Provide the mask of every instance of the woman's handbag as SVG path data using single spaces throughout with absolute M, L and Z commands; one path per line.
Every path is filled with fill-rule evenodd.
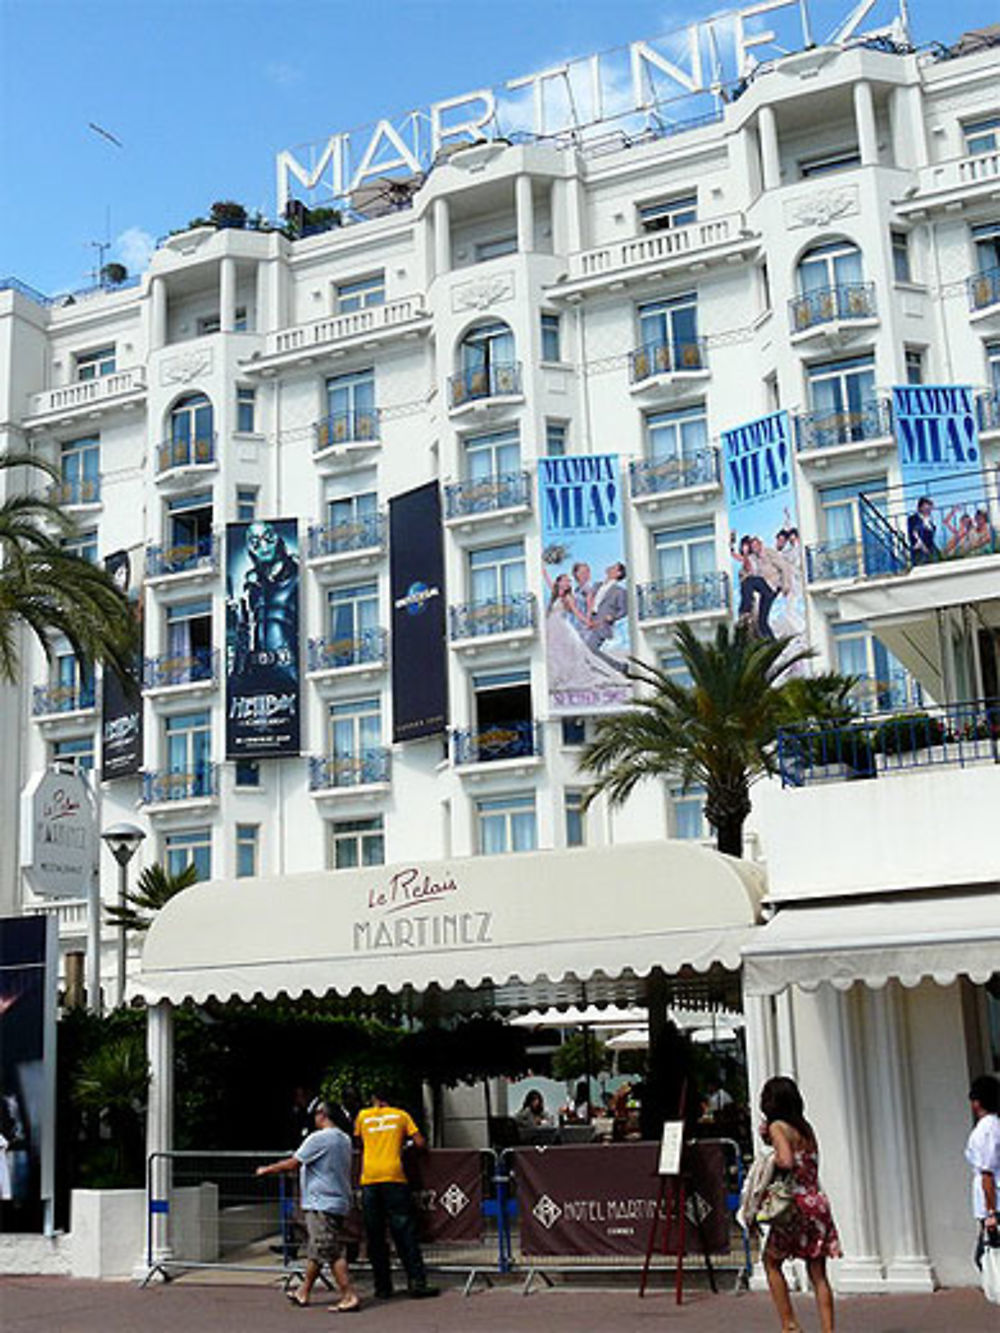
M 981 1271 L 983 1292 L 989 1302 L 1000 1304 L 1000 1245 L 990 1245 L 988 1232 L 986 1238 L 987 1242 L 983 1250 Z
M 795 1205 L 793 1182 L 790 1177 L 784 1174 L 776 1174 L 760 1201 L 755 1220 L 762 1224 L 774 1224 L 782 1221 L 791 1211 Z

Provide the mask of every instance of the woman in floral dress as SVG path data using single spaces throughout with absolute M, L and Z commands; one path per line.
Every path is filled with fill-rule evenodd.
M 833 1296 L 826 1270 L 826 1260 L 842 1256 L 838 1233 L 827 1196 L 821 1191 L 818 1175 L 818 1146 L 814 1131 L 805 1117 L 802 1096 L 792 1078 L 776 1077 L 768 1080 L 762 1088 L 760 1106 L 764 1120 L 760 1136 L 774 1148 L 776 1179 L 784 1173 L 792 1182 L 793 1205 L 771 1223 L 763 1254 L 763 1259 L 771 1295 L 781 1320 L 782 1333 L 800 1333 L 782 1267 L 785 1260 L 792 1258 L 805 1260 L 816 1299 L 822 1333 L 832 1333 L 834 1326 Z

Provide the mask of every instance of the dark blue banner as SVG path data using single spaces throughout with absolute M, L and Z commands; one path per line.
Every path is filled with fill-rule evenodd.
M 393 741 L 411 740 L 444 732 L 448 724 L 446 625 L 443 538 L 440 492 L 437 483 L 432 482 L 390 500 L 390 577 L 392 616 Z
M 138 686 L 129 690 L 112 667 L 105 666 L 103 677 L 102 710 L 101 780 L 106 781 L 136 775 L 141 771 L 143 759 L 143 698 Z M 120 550 L 108 555 L 104 560 L 105 568 L 122 592 L 126 593 L 142 630 L 142 604 L 138 589 L 133 586 L 131 561 L 128 551 Z M 142 673 L 141 645 L 136 667 L 136 678 L 140 680 Z

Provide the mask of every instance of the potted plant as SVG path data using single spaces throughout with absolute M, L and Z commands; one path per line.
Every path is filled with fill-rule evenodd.
M 224 200 L 213 202 L 210 212 L 210 220 L 218 229 L 245 229 L 247 218 L 247 213 L 244 206 L 235 201 Z
M 112 261 L 103 265 L 100 271 L 101 284 L 112 288 L 121 285 L 128 278 L 128 270 L 124 264 Z
M 916 711 L 912 713 L 900 714 L 886 719 L 877 727 L 873 737 L 873 746 L 878 759 L 878 767 L 886 769 L 921 766 L 919 760 L 906 760 L 902 757 L 943 746 L 947 737 L 946 729 L 942 720 L 922 711 Z M 928 754 L 926 764 L 935 763 L 935 756 Z

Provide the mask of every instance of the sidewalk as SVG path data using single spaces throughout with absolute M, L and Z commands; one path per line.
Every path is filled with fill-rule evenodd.
M 127 1282 L 89 1282 L 58 1278 L 11 1277 L 0 1282 L 0 1323 L 5 1333 L 204 1333 L 266 1333 L 295 1328 L 325 1329 L 345 1322 L 344 1317 L 327 1313 L 325 1299 L 305 1311 L 293 1309 L 273 1285 L 187 1276 L 171 1283 L 142 1290 Z M 615 1333 L 669 1328 L 688 1333 L 776 1333 L 777 1322 L 766 1295 L 692 1293 L 682 1308 L 675 1307 L 671 1294 L 658 1290 L 641 1300 L 631 1291 L 541 1289 L 524 1298 L 516 1286 L 479 1290 L 467 1299 L 458 1290 L 446 1289 L 438 1300 L 416 1303 L 401 1297 L 387 1303 L 368 1303 L 357 1318 L 345 1320 L 349 1329 L 372 1327 L 383 1333 L 479 1333 L 585 1333 L 589 1330 L 611 1330 Z M 1000 1307 L 989 1306 L 978 1291 L 969 1289 L 916 1297 L 847 1297 L 839 1299 L 837 1333 L 1000 1333 Z M 811 1301 L 799 1297 L 797 1306 L 804 1333 L 815 1333 L 817 1323 Z

